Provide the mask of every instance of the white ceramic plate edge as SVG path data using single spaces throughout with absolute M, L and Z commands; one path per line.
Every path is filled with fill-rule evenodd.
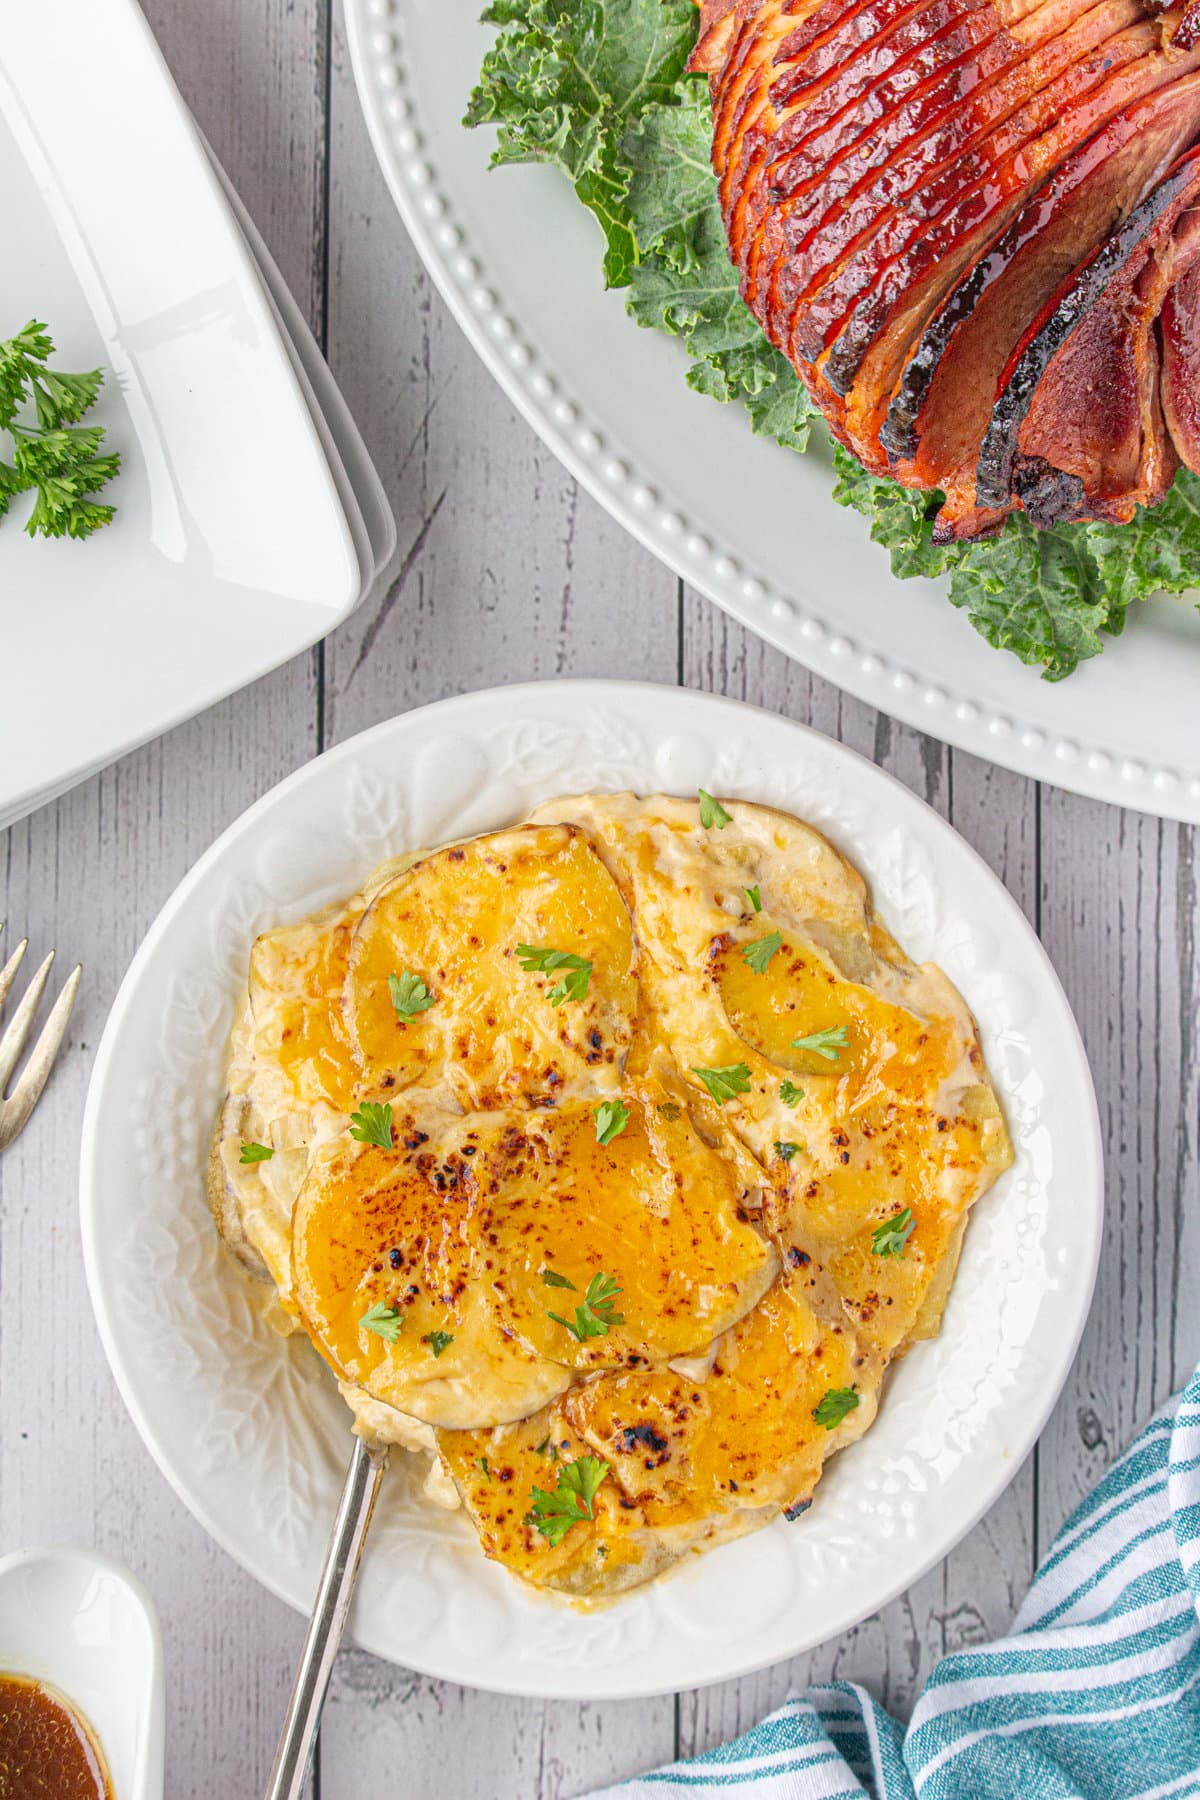
M 222 189 L 258 269 L 284 345 L 288 351 L 314 420 L 358 547 L 364 599 L 396 551 L 397 537 L 396 525 L 385 490 L 355 420 L 309 326 L 234 185 L 205 139 L 206 150 Z M 355 522 L 363 531 L 368 554 L 364 558 Z
M 277 1597 L 303 1612 L 310 1599 L 265 1573 L 178 1474 L 160 1444 L 110 1315 L 93 1180 L 98 1140 L 104 1128 L 103 1091 L 141 975 L 172 926 L 174 916 L 233 839 L 249 833 L 278 800 L 306 782 L 313 763 L 295 772 L 256 802 L 213 843 L 168 899 L 138 950 L 117 994 L 98 1049 L 83 1117 L 81 1152 L 81 1221 L 85 1270 L 100 1337 L 120 1393 L 153 1459 L 177 1496 L 214 1540 Z M 932 1550 L 902 1561 L 895 1581 L 877 1591 L 869 1606 L 843 1622 L 844 1631 L 912 1585 L 941 1560 L 999 1498 L 1033 1449 L 1069 1374 L 1088 1315 L 1101 1248 L 1103 1203 L 1102 1158 L 1099 1116 L 1076 1023 L 1053 966 L 1014 899 L 1000 885 L 977 853 L 932 809 L 892 777 L 840 744 L 835 749 L 924 812 L 996 889 L 996 899 L 1021 930 L 1058 1005 L 1086 1084 L 1085 1116 L 1076 1119 L 1082 1134 L 1074 1149 L 1079 1191 L 1093 1197 L 1092 1217 L 1083 1219 L 1087 1255 L 1072 1266 L 1072 1309 L 1054 1344 L 1053 1373 L 1021 1425 L 1021 1442 L 986 1485 L 975 1507 Z M 569 690 L 573 710 L 623 695 L 658 695 L 693 699 L 733 721 L 747 714 L 760 715 L 801 738 L 828 743 L 818 732 L 741 702 L 640 683 L 560 680 L 452 697 L 418 710 L 431 728 L 500 693 L 516 718 L 547 689 Z M 495 1670 L 466 1674 L 432 1656 L 405 1654 L 404 1663 L 431 1675 L 506 1694 L 536 1694 L 570 1699 L 629 1698 L 674 1690 L 679 1682 L 625 1684 L 605 1670 L 563 1671 L 550 1688 Z M 747 1673 L 822 1642 L 828 1634 L 820 1633 L 779 1651 L 776 1646 L 705 1673 L 689 1673 L 686 1686 L 702 1686 Z M 322 765 L 353 759 L 363 746 L 386 737 L 398 721 L 380 723 L 313 760 Z M 394 1648 L 375 1632 L 357 1625 L 353 1635 L 362 1648 L 396 1661 Z

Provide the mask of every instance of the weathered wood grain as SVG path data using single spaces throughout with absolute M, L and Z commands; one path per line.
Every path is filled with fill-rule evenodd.
M 1004 1628 L 1028 1579 L 1037 1547 L 1200 1352 L 1200 975 L 1200 859 L 1195 832 L 1087 803 L 956 754 L 837 693 L 687 593 L 579 491 L 507 405 L 430 289 L 392 207 L 366 140 L 339 27 L 324 0 L 149 0 L 148 15 L 184 92 L 318 331 L 389 489 L 401 534 L 396 566 L 382 593 L 323 648 L 132 758 L 0 838 L 0 914 L 88 967 L 73 1040 L 44 1106 L 0 1172 L 0 1542 L 91 1541 L 124 1557 L 147 1578 L 163 1613 L 169 1663 L 169 1794 L 184 1799 L 260 1792 L 303 1628 L 204 1538 L 154 1470 L 119 1402 L 96 1340 L 78 1261 L 75 1194 L 78 1121 L 93 1048 L 118 980 L 158 905 L 215 833 L 266 787 L 318 749 L 395 712 L 456 691 L 559 674 L 631 675 L 716 689 L 810 722 L 886 767 L 951 819 L 1002 877 L 1041 931 L 1075 1005 L 1097 1078 L 1108 1157 L 1109 1246 L 1079 1363 L 1038 1454 L 975 1533 L 910 1593 L 833 1645 L 753 1678 L 663 1701 L 582 1706 L 510 1701 L 427 1680 L 350 1651 L 338 1667 L 320 1749 L 321 1800 L 398 1790 L 484 1800 L 562 1797 L 728 1737 L 808 1678 L 858 1678 L 902 1711 L 939 1654 Z
M 81 959 L 86 973 L 67 1053 L 29 1127 L 0 1165 L 0 1539 L 5 1546 L 76 1541 L 121 1556 L 145 1579 L 161 1610 L 168 1669 L 168 1752 L 173 1794 L 195 1800 L 213 1793 L 249 1794 L 262 1782 L 289 1685 L 297 1622 L 209 1540 L 177 1501 L 146 1452 L 115 1390 L 92 1319 L 79 1254 L 77 1162 L 80 1118 L 95 1045 L 121 977 L 158 907 L 208 843 L 247 803 L 314 749 L 315 694 L 305 668 L 284 672 L 124 762 L 0 838 L 0 911 L 14 932 L 29 931 L 35 954 L 57 944 L 64 966 Z
M 0 1168 L 0 1545 L 79 1541 L 120 1555 L 146 1579 L 162 1615 L 168 1671 L 168 1793 L 182 1800 L 261 1793 L 290 1683 L 301 1624 L 216 1547 L 179 1504 L 147 1455 L 115 1391 L 92 1320 L 78 1251 L 78 1128 L 93 1051 L 120 978 L 159 906 L 213 837 L 261 792 L 314 753 L 319 708 L 314 660 L 308 655 L 0 836 L 0 910 L 14 936 L 28 930 L 36 952 L 56 943 L 65 966 L 82 959 L 86 974 L 68 1051 L 36 1116 Z M 149 0 L 149 20 L 187 97 L 315 323 L 324 274 L 318 212 L 323 186 L 323 31 L 315 8 L 287 0 L 263 0 L 254 8 Z
M 1042 795 L 1040 900 L 1044 939 L 1075 1009 L 1096 1080 L 1106 1157 L 1107 1235 L 1096 1296 L 1075 1370 L 1041 1443 L 1038 1530 L 1043 1544 L 1156 1406 L 1190 1374 L 1200 1356 L 1200 1309 L 1197 1305 L 1200 1091 L 1197 1064 L 1200 982 L 1197 967 L 1197 846 L 1195 829 L 1122 812 L 1047 788 Z

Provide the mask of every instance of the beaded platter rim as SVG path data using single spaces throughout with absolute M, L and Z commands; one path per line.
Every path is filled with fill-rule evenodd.
M 504 270 L 489 266 L 472 238 L 467 207 L 437 166 L 422 71 L 409 63 L 405 37 L 410 0 L 345 0 L 350 55 L 370 136 L 391 195 L 428 272 L 472 345 L 506 394 L 561 462 L 621 524 L 679 576 L 748 628 L 821 677 L 916 729 L 1012 771 L 1102 801 L 1185 822 L 1200 823 L 1200 760 L 1191 754 L 1190 714 L 1172 720 L 1172 758 L 1127 753 L 1103 740 L 1104 721 L 1113 714 L 1114 696 L 1096 704 L 1089 728 L 1063 732 L 1052 721 L 1054 690 L 1032 671 L 1017 667 L 998 676 L 1014 703 L 999 705 L 972 692 L 946 668 L 924 675 L 860 628 L 852 635 L 755 569 L 753 549 L 719 539 L 679 494 L 666 494 L 627 446 L 614 440 L 579 397 L 570 370 L 550 367 L 538 350 L 533 321 L 520 321 L 504 292 Z M 902 586 L 880 569 L 881 605 L 886 610 Z M 1175 648 L 1167 634 L 1153 657 L 1164 669 Z M 1123 696 L 1131 707 L 1139 703 L 1145 670 Z M 1126 645 L 1112 644 L 1105 656 L 1119 655 Z M 473 21 L 481 7 L 466 6 Z

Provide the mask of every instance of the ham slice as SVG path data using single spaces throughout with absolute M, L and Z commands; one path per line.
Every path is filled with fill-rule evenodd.
M 976 465 L 1000 377 L 1018 339 L 1060 285 L 1064 268 L 1071 271 L 1116 227 L 1169 170 L 1194 130 L 1195 93 L 1182 85 L 1172 87 L 1108 123 L 1043 185 L 1006 232 L 988 246 L 927 326 L 892 397 L 880 436 L 892 459 L 892 473 L 918 486 L 941 486 L 948 497 L 939 520 L 945 534 L 953 522 L 973 516 Z
M 1172 265 L 1172 237 L 1182 214 L 1200 198 L 1200 150 L 1188 153 L 1050 298 L 1009 356 L 981 448 L 976 477 L 977 503 L 992 509 L 1018 501 L 1038 526 L 1091 517 L 1126 522 L 1137 507 L 1162 499 L 1178 464 L 1160 405 L 1156 318 L 1161 310 Z
M 1200 473 L 1200 212 L 1184 213 L 1172 237 L 1167 268 L 1170 283 L 1161 313 L 1161 398 L 1166 423 L 1177 455 L 1194 472 Z
M 1191 257 L 1192 148 L 1200 138 L 1200 0 L 1159 9 L 1149 0 L 704 0 L 694 68 L 708 74 L 713 100 L 713 159 L 730 248 L 746 299 L 771 341 L 791 359 L 835 433 L 870 470 L 946 494 L 938 534 L 968 536 L 989 530 L 1016 505 L 1044 525 L 1061 518 L 1121 518 L 1164 494 L 1180 458 L 1200 462 L 1200 277 Z

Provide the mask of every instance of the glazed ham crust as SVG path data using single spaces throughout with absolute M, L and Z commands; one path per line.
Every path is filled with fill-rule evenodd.
M 1200 173 L 1200 0 L 1161 9 L 1150 0 L 698 0 L 701 22 L 691 68 L 710 78 L 714 163 L 730 252 L 744 297 L 770 341 L 790 359 L 835 435 L 871 472 L 946 494 L 935 530 L 942 541 L 988 534 L 1018 508 L 1040 527 L 1078 518 L 1123 521 L 1162 498 L 1181 462 L 1200 473 Z

